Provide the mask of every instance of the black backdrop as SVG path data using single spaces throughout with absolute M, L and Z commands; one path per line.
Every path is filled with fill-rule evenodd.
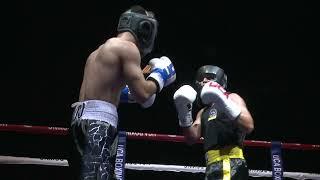
M 85 60 L 89 53 L 110 37 L 114 36 L 119 15 L 132 4 L 139 4 L 155 12 L 160 24 L 155 50 L 151 56 L 167 55 L 174 63 L 177 73 L 177 81 L 158 95 L 156 102 L 151 108 L 145 110 L 136 105 L 120 105 L 119 111 L 120 123 L 120 130 L 172 134 L 181 134 L 172 100 L 173 92 L 183 84 L 191 83 L 196 69 L 205 64 L 215 64 L 224 68 L 228 75 L 229 89 L 243 96 L 255 120 L 255 131 L 246 138 L 250 140 L 260 140 L 320 144 L 317 132 L 317 103 L 318 95 L 315 60 L 315 26 L 313 5 L 302 1 L 280 2 L 247 2 L 195 1 L 181 2 L 159 1 L 122 1 L 71 1 L 15 2 L 4 15 L 3 28 L 4 32 L 1 86 L 2 98 L 1 123 L 53 126 L 67 126 L 70 119 L 70 104 L 77 100 Z M 135 141 L 128 141 L 128 161 L 132 162 L 187 165 L 196 165 L 203 166 L 204 161 L 200 144 L 190 147 L 181 143 L 159 143 Z M 65 137 L 22 135 L 1 132 L 1 154 L 66 158 L 68 144 Z M 27 179 L 60 179 L 68 176 L 67 168 L 57 167 L 15 166 L 2 167 L 5 173 L 7 169 L 17 172 L 10 179 L 18 178 Z M 309 165 L 312 160 L 320 160 L 319 152 L 306 151 L 284 150 L 284 166 L 286 171 L 302 171 L 320 173 L 319 168 Z M 269 151 L 264 148 L 245 148 L 250 169 L 270 169 Z M 170 179 L 200 179 L 201 175 L 169 173 L 140 172 L 128 170 L 128 179 L 147 179 L 151 177 L 162 180 L 166 175 Z

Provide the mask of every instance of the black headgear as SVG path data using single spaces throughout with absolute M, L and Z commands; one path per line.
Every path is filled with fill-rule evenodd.
M 218 83 L 223 87 L 226 89 L 227 87 L 227 76 L 224 72 L 224 70 L 217 66 L 209 65 L 205 65 L 201 67 L 200 67 L 197 72 L 196 74 L 195 83 L 197 90 L 201 90 L 202 88 L 201 84 L 199 83 L 205 78 L 210 79 Z
M 155 38 L 157 34 L 158 23 L 156 19 L 154 17 L 153 13 L 149 11 L 144 11 L 145 14 L 135 12 L 134 13 L 132 9 L 130 9 L 121 14 L 118 25 L 117 30 L 119 33 L 128 31 L 132 33 L 138 43 L 139 50 L 142 57 L 149 53 L 153 50 L 154 42 Z

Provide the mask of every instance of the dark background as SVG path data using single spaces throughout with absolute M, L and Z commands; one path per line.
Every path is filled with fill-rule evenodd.
M 168 134 L 181 134 L 172 99 L 174 91 L 182 85 L 192 83 L 194 73 L 201 65 L 214 64 L 224 68 L 228 75 L 229 90 L 240 94 L 245 100 L 255 120 L 255 129 L 246 139 L 251 140 L 281 141 L 291 143 L 320 144 L 317 125 L 318 117 L 318 82 L 315 62 L 316 26 L 314 5 L 304 1 L 276 2 L 269 1 L 261 2 L 249 1 L 243 2 L 207 1 L 120 1 L 48 1 L 36 2 L 29 1 L 13 3 L 3 17 L 3 54 L 1 76 L 2 107 L 0 115 L 1 123 L 68 127 L 71 115 L 70 104 L 77 100 L 86 58 L 91 52 L 107 39 L 115 35 L 119 15 L 133 4 L 139 4 L 150 10 L 154 11 L 159 22 L 159 31 L 153 56 L 165 55 L 171 58 L 177 71 L 177 81 L 160 93 L 151 109 L 143 109 L 134 104 L 120 106 L 118 110 L 120 122 L 119 129 L 132 132 L 150 132 Z M 204 166 L 204 159 L 200 144 L 190 147 L 182 143 L 151 142 L 135 141 L 128 141 L 127 162 L 136 163 L 149 163 Z M 66 158 L 68 150 L 67 137 L 25 135 L 0 132 L 1 155 Z M 68 177 L 68 168 L 62 167 L 20 166 L 16 165 L 2 166 L 3 172 L 17 172 L 13 174 L 5 173 L 9 179 L 63 179 Z M 320 173 L 320 168 L 310 164 L 320 160 L 320 151 L 284 150 L 283 154 L 285 171 L 292 171 Z M 155 179 L 202 179 L 202 174 L 135 171 L 127 170 L 127 179 L 147 179 L 151 177 Z M 271 170 L 270 153 L 268 149 L 248 147 L 245 150 L 250 169 L 262 169 Z

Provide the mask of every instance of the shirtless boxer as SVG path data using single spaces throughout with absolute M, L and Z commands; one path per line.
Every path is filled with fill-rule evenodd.
M 145 79 L 141 67 L 141 59 L 153 50 L 154 43 L 157 33 L 158 23 L 152 12 L 146 10 L 140 6 L 132 6 L 130 9 L 121 14 L 118 25 L 118 35 L 108 40 L 89 55 L 86 62 L 83 79 L 78 102 L 73 104 L 73 115 L 70 129 L 76 150 L 70 162 L 71 167 L 76 179 L 87 180 L 109 180 L 113 177 L 111 158 L 111 145 L 114 143 L 117 132 L 118 119 L 117 108 L 121 97 L 121 101 L 134 101 L 145 107 L 151 106 L 155 99 L 157 93 L 160 93 L 162 89 L 175 81 L 176 75 L 174 67 L 170 59 L 165 56 L 151 59 L 148 64 L 151 68 L 150 74 Z

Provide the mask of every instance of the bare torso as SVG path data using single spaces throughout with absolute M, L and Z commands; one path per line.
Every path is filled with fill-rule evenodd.
M 83 79 L 80 92 L 79 101 L 90 100 L 102 100 L 113 104 L 118 107 L 120 97 L 121 89 L 125 86 L 125 82 L 122 76 L 122 69 L 120 56 L 118 54 L 115 50 L 119 40 L 112 38 L 89 55 L 85 66 Z

